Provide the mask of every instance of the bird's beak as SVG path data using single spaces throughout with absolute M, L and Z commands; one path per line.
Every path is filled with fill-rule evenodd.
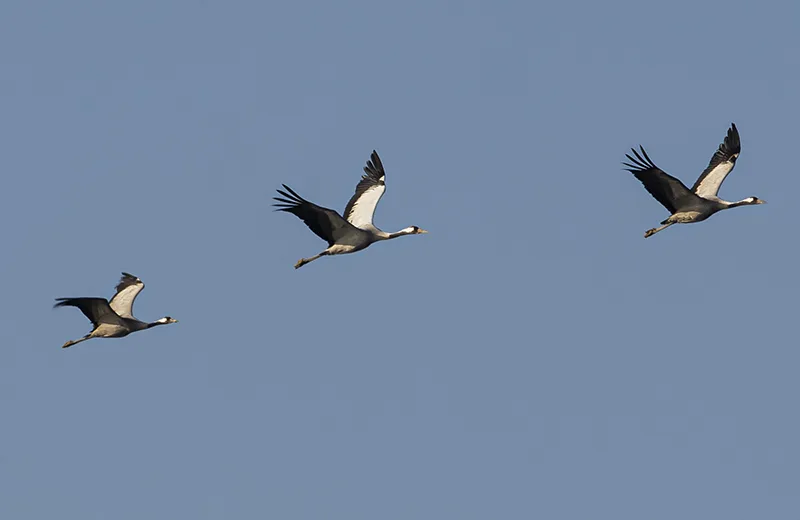
M 759 199 L 757 203 L 758 204 L 766 204 L 767 202 L 763 200 Z
M 172 321 L 172 323 L 177 323 L 179 320 L 173 318 Z
M 428 232 L 429 231 L 419 228 L 421 229 L 418 229 L 417 233 L 420 234 L 427 234 Z

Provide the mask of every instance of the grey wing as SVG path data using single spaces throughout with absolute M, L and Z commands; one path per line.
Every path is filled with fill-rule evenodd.
M 375 210 L 385 191 L 385 172 L 377 152 L 373 150 L 371 157 L 364 169 L 365 173 L 357 185 L 355 193 L 346 206 L 344 213 L 345 219 L 353 225 L 361 229 L 373 227 L 373 219 Z
M 738 131 L 735 124 L 731 124 L 723 143 L 720 144 L 718 149 L 710 160 L 709 164 L 697 180 L 691 190 L 698 195 L 705 198 L 712 198 L 716 197 L 722 184 L 727 176 L 733 169 L 741 150 L 740 139 Z
M 677 202 L 686 197 L 696 197 L 679 179 L 671 176 L 656 166 L 646 153 L 644 148 L 640 146 L 641 154 L 634 149 L 632 151 L 635 157 L 625 154 L 632 163 L 623 163 L 632 174 L 644 185 L 645 189 L 669 211 L 674 214 L 677 210 Z
M 80 297 L 78 298 L 57 298 L 57 303 L 53 307 L 58 307 L 71 306 L 79 308 L 84 315 L 92 322 L 95 327 L 101 324 L 107 324 L 120 325 L 124 323 L 122 319 L 112 310 L 107 300 L 103 298 Z
M 110 308 L 120 316 L 124 318 L 135 319 L 132 312 L 134 301 L 137 296 L 144 288 L 144 284 L 141 279 L 130 274 L 122 272 L 122 277 L 116 288 L 116 293 L 109 303 Z

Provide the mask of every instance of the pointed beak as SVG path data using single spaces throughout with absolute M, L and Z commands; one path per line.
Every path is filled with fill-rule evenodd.
M 419 234 L 427 234 L 428 232 L 429 231 L 419 228 L 417 232 Z
M 766 204 L 767 202 L 763 200 L 759 199 L 758 202 L 758 204 Z

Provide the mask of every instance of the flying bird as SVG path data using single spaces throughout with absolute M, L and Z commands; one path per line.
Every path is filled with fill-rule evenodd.
M 740 206 L 764 204 L 765 201 L 752 196 L 736 202 L 725 201 L 717 196 L 721 185 L 727 176 L 733 169 L 741 150 L 739 133 L 734 123 L 732 124 L 723 142 L 710 160 L 709 164 L 697 180 L 691 190 L 679 180 L 669 175 L 655 165 L 641 145 L 639 152 L 632 148 L 633 156 L 626 154 L 631 163 L 622 163 L 644 186 L 646 190 L 670 212 L 671 216 L 662 222 L 660 227 L 650 229 L 643 234 L 646 238 L 676 223 L 691 223 L 703 221 L 719 211 Z
M 373 216 L 377 205 L 386 190 L 384 168 L 377 153 L 373 150 L 371 157 L 364 169 L 365 173 L 356 187 L 355 193 L 346 206 L 343 217 L 333 210 L 321 207 L 304 199 L 289 187 L 283 183 L 284 190 L 277 190 L 282 197 L 273 197 L 279 203 L 274 205 L 278 210 L 292 213 L 298 217 L 318 236 L 328 242 L 328 247 L 320 253 L 309 258 L 302 258 L 294 265 L 296 269 L 323 256 L 353 253 L 364 249 L 375 242 L 410 235 L 427 233 L 428 232 L 414 225 L 393 233 L 387 233 L 377 228 L 373 223 Z
M 57 298 L 54 307 L 72 306 L 79 308 L 84 315 L 91 321 L 94 327 L 90 333 L 79 339 L 66 342 L 61 348 L 66 348 L 92 338 L 117 338 L 126 336 L 130 333 L 160 325 L 175 323 L 179 321 L 167 316 L 151 323 L 142 322 L 133 316 L 132 311 L 134 300 L 144 287 L 142 280 L 130 274 L 122 272 L 122 277 L 116 288 L 116 293 L 111 301 L 97 297 Z

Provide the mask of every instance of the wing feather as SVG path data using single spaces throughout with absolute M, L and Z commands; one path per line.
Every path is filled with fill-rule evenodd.
M 110 308 L 121 317 L 126 318 L 135 319 L 132 312 L 134 301 L 137 296 L 144 288 L 144 283 L 137 277 L 128 273 L 123 272 L 122 277 L 116 288 L 116 293 L 109 303 Z
M 630 149 L 635 156 L 626 153 L 626 157 L 632 162 L 623 164 L 626 170 L 632 173 L 644 185 L 645 189 L 669 211 L 674 214 L 677 210 L 678 203 L 682 198 L 695 196 L 680 180 L 671 176 L 656 166 L 646 153 L 644 148 L 640 146 L 641 154 L 634 149 Z
M 71 306 L 79 308 L 84 315 L 93 323 L 94 327 L 104 324 L 122 325 L 123 321 L 112 309 L 106 299 L 102 298 L 80 297 L 78 298 L 57 298 L 54 307 L 58 307 Z
M 702 198 L 716 198 L 722 184 L 727 176 L 733 169 L 741 150 L 740 139 L 738 131 L 735 124 L 731 124 L 723 143 L 720 144 L 718 149 L 712 157 L 707 167 L 697 180 L 691 190 Z
M 279 210 L 294 214 L 299 218 L 318 236 L 328 242 L 329 247 L 345 236 L 347 232 L 354 229 L 352 225 L 333 210 L 319 206 L 304 199 L 283 183 L 284 190 L 277 190 L 282 197 L 273 197 L 278 203 L 273 205 Z
M 385 171 L 377 153 L 374 149 L 364 169 L 364 174 L 356 187 L 355 193 L 346 206 L 344 213 L 346 220 L 356 227 L 363 229 L 374 227 L 373 220 L 375 210 L 385 191 Z

